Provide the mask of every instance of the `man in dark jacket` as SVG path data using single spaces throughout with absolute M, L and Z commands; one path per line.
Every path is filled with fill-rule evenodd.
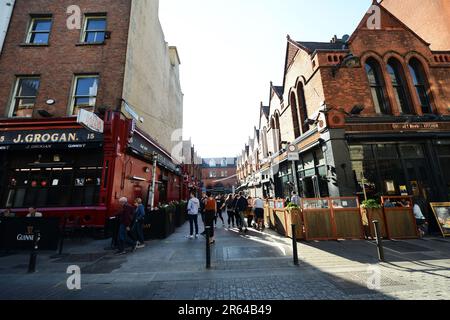
M 134 214 L 134 208 L 128 204 L 128 199 L 124 197 L 119 200 L 120 206 L 121 204 L 121 209 L 118 215 L 120 224 L 119 229 L 119 233 L 118 237 L 119 243 L 119 249 L 115 254 L 120 255 L 126 254 L 125 249 L 125 245 L 127 244 L 132 246 L 132 251 L 135 251 L 136 247 L 136 241 L 134 241 L 128 236 L 128 232 L 130 232 L 132 225 Z
M 243 192 L 239 192 L 239 195 L 236 203 L 235 212 L 239 213 L 240 220 L 239 229 L 242 233 L 244 227 L 245 228 L 244 232 L 248 232 L 248 227 L 244 214 L 248 206 L 248 202 L 246 198 L 244 197 Z

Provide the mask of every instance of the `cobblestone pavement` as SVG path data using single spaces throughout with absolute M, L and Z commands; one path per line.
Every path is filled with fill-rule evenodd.
M 39 255 L 37 273 L 27 274 L 28 255 L 24 254 L 0 255 L 0 299 L 146 299 L 169 300 L 331 300 L 341 299 L 346 300 L 376 299 L 381 300 L 404 299 L 450 299 L 450 241 L 436 238 L 421 240 L 385 242 L 386 263 L 378 263 L 375 243 L 367 241 L 302 242 L 298 244 L 301 266 L 294 266 L 292 256 L 292 241 L 278 235 L 270 230 L 263 233 L 252 230 L 246 235 L 224 228 L 217 228 L 217 244 L 212 247 L 212 269 L 205 270 L 205 239 L 189 240 L 184 237 L 189 227 L 185 225 L 168 239 L 148 242 L 146 248 L 118 257 L 108 250 L 109 240 L 96 241 L 85 239 L 68 241 L 65 250 L 67 254 L 58 257 L 48 251 Z M 67 266 L 76 265 L 81 268 L 81 290 L 71 291 L 67 289 Z

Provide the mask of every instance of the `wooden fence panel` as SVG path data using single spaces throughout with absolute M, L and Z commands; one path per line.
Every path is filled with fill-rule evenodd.
M 305 238 L 308 240 L 329 240 L 335 238 L 333 230 L 332 223 L 331 209 L 303 209 L 303 215 L 305 227 Z
M 387 229 L 389 238 L 394 239 L 409 239 L 418 238 L 418 233 L 415 218 L 412 211 L 412 208 L 404 207 L 406 208 L 398 207 L 393 208 L 384 208 Z
M 336 226 L 336 234 L 337 238 L 342 239 L 363 239 L 364 237 L 363 227 L 359 208 L 355 209 L 348 208 L 350 209 L 333 209 L 334 213 L 334 218 Z

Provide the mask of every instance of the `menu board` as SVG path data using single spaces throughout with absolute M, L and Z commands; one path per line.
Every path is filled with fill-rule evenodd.
M 443 203 L 432 203 L 430 204 L 432 208 L 439 226 L 444 237 L 450 236 L 450 202 L 447 202 Z

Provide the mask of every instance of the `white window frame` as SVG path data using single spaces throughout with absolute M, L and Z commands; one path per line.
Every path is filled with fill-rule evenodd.
M 39 88 L 40 86 L 40 80 L 41 82 L 40 76 L 18 76 L 16 78 L 14 87 L 8 113 L 8 117 L 10 118 L 14 117 L 15 118 L 24 118 L 22 117 L 14 116 L 15 106 L 16 106 L 16 102 L 18 98 L 17 93 L 18 95 L 19 84 L 21 80 L 28 79 L 35 79 L 39 80 Z M 32 108 L 24 108 L 27 109 L 34 109 L 34 108 L 36 104 L 36 100 L 38 96 L 38 91 L 35 97 L 34 96 L 35 102 Z M 23 96 L 25 97 L 19 97 L 22 99 L 30 99 L 33 97 L 27 97 Z
M 42 45 L 44 44 L 37 43 L 32 43 L 31 40 L 33 34 L 44 33 L 48 33 L 48 39 L 47 43 L 45 43 L 47 46 L 49 43 L 51 30 L 52 24 L 53 26 L 53 21 L 51 16 L 47 17 L 31 17 L 31 21 L 28 30 L 26 41 L 27 44 L 38 45 Z M 34 27 L 36 21 L 42 21 L 45 20 L 50 20 L 51 25 L 49 30 L 44 32 L 45 31 L 33 31 L 33 27 Z
M 104 40 L 100 42 L 90 42 L 86 41 L 87 33 L 90 32 L 95 32 L 99 33 L 101 32 L 105 33 L 105 37 L 106 37 L 107 27 L 107 16 L 105 15 L 85 15 L 84 19 L 83 30 L 81 36 L 80 42 L 83 43 L 90 43 L 95 44 L 104 43 L 106 38 L 102 39 Z M 89 20 L 93 20 L 95 19 L 104 19 L 105 21 L 105 29 L 103 30 L 87 30 Z
M 97 78 L 97 92 L 95 96 L 95 98 L 95 103 L 92 107 L 95 109 L 97 101 L 98 95 L 98 89 L 100 85 L 100 76 L 97 74 L 88 74 L 84 75 L 75 75 L 73 79 L 70 102 L 68 115 L 71 116 L 78 116 L 73 114 L 75 107 L 75 101 L 77 97 L 76 95 L 76 91 L 79 79 L 90 78 Z M 92 98 L 93 96 L 78 96 L 81 97 Z

